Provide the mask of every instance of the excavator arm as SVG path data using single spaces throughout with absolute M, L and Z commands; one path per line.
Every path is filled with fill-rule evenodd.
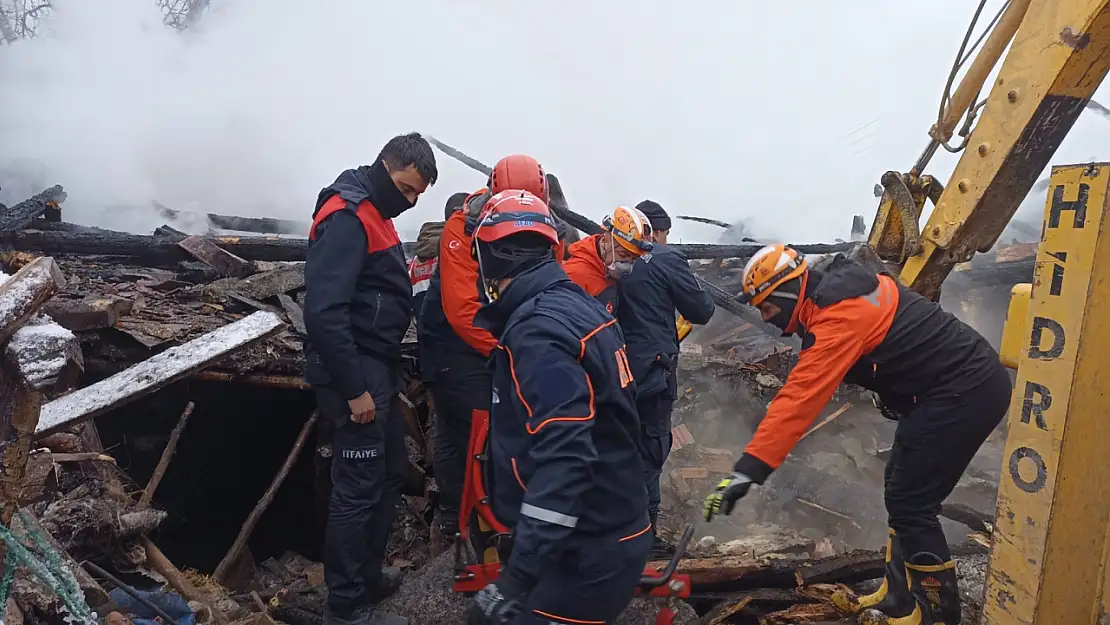
M 970 260 L 975 253 L 990 250 L 1110 69 L 1110 0 L 1010 0 L 957 89 L 948 100 L 930 134 L 931 140 L 919 160 L 908 173 L 889 171 L 882 177 L 883 195 L 867 242 L 907 286 L 928 297 L 938 298 L 941 284 L 955 265 Z M 934 153 L 950 139 L 957 124 L 966 115 L 979 118 L 947 186 L 922 172 Z M 974 103 L 1008 43 L 1010 49 L 984 103 Z M 923 227 L 918 226 L 927 200 L 936 207 Z

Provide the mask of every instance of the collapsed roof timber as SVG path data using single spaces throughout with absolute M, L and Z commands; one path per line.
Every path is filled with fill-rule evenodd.
M 206 215 L 211 232 L 192 236 L 168 226 L 145 236 L 77 226 L 60 220 L 64 191 L 56 186 L 10 208 L 0 207 L 0 260 L 7 271 L 0 286 L 0 334 L 9 366 L 0 371 L 0 424 L 5 430 L 0 486 L 2 522 L 25 540 L 37 533 L 51 537 L 52 547 L 37 547 L 28 554 L 69 569 L 92 608 L 109 603 L 108 583 L 101 571 L 78 563 L 89 560 L 120 573 L 150 571 L 201 610 L 201 618 L 225 623 L 264 609 L 273 618 L 298 625 L 318 622 L 323 589 L 312 547 L 280 546 L 304 552 L 253 565 L 252 550 L 266 558 L 274 544 L 261 545 L 255 531 L 283 490 L 303 500 L 327 491 L 326 457 L 320 450 L 328 428 L 311 417 L 311 397 L 297 402 L 284 395 L 269 404 L 259 395 L 243 396 L 221 417 L 252 423 L 250 464 L 272 464 L 253 493 L 244 485 L 250 480 L 211 447 L 177 456 L 196 482 L 210 466 L 233 476 L 238 501 L 259 504 L 232 514 L 226 502 L 212 503 L 213 514 L 234 517 L 226 537 L 210 519 L 186 549 L 172 539 L 175 514 L 150 508 L 171 508 L 172 478 L 155 498 L 185 428 L 203 428 L 202 417 L 191 418 L 195 404 L 208 419 L 216 399 L 189 385 L 190 401 L 181 401 L 164 418 L 150 414 L 157 404 L 139 398 L 180 389 L 179 380 L 247 383 L 220 391 L 224 397 L 246 387 L 262 393 L 303 393 L 303 240 L 270 236 L 227 236 L 221 228 L 289 234 L 295 223 Z M 832 596 L 882 573 L 882 553 L 848 550 L 844 533 L 840 545 L 777 529 L 737 542 L 703 541 L 680 567 L 696 584 L 691 604 L 711 622 L 801 622 L 839 618 Z M 688 497 L 730 466 L 727 451 L 699 443 L 713 438 L 694 424 L 706 408 L 693 408 L 712 386 L 731 385 L 749 395 L 753 412 L 766 401 L 790 365 L 791 345 L 762 331 L 760 322 L 718 287 L 718 303 L 745 316 L 720 315 L 685 344 L 680 364 L 688 378 L 682 400 L 695 415 L 675 428 L 676 452 L 667 472 L 677 521 Z M 428 603 L 442 602 L 444 618 L 462 609 L 449 590 L 450 553 L 433 560 L 426 550 L 427 520 L 437 495 L 427 459 L 428 408 L 425 390 L 411 375 L 404 398 L 413 477 L 406 486 L 406 514 L 390 554 L 418 570 L 408 596 L 416 604 L 393 611 L 427 614 Z M 28 621 L 61 623 L 67 594 L 37 581 L 24 559 L 13 590 L 14 602 Z M 753 245 L 683 245 L 707 284 L 731 285 Z M 960 272 L 964 287 L 1001 284 L 1032 267 L 1028 254 L 1010 249 Z M 141 424 L 157 420 L 167 424 L 153 446 L 150 466 L 136 470 Z M 167 551 L 182 565 L 214 573 L 213 579 L 183 573 L 146 534 L 164 525 Z M 313 428 L 318 429 L 307 488 L 298 481 L 298 459 Z M 835 484 L 813 468 L 796 467 L 793 480 Z M 813 501 L 813 509 L 839 523 L 855 523 L 850 515 Z M 949 512 L 980 532 L 990 532 L 975 512 Z M 624 622 L 641 623 L 656 606 L 636 603 Z M 97 430 L 125 441 L 116 457 L 108 454 Z M 834 421 L 852 405 L 849 391 L 834 401 L 842 405 L 814 430 Z M 845 244 L 798 246 L 816 253 L 847 250 Z M 695 612 L 687 605 L 678 622 L 693 622 Z M 212 519 L 186 506 L 183 515 Z M 964 553 L 986 553 L 972 543 Z M 251 599 L 252 588 L 270 607 Z M 281 405 L 290 418 L 270 412 Z M 128 414 L 125 404 L 142 407 Z

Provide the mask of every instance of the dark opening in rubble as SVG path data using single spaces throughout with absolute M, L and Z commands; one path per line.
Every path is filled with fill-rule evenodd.
M 168 557 L 182 569 L 192 568 L 207 574 L 212 572 L 233 542 L 242 524 L 276 475 L 299 432 L 316 405 L 310 391 L 267 388 L 242 384 L 185 380 L 97 419 L 97 426 L 107 452 L 116 458 L 119 465 L 141 488 L 145 486 L 185 405 L 191 400 L 196 404 L 173 458 L 154 498 L 154 506 L 170 514 L 153 538 Z M 319 561 L 326 510 L 316 495 L 315 432 L 251 536 L 248 546 L 255 563 L 290 550 Z

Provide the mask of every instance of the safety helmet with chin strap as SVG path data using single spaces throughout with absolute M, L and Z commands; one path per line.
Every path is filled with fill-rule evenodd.
M 782 244 L 763 246 L 746 264 L 742 273 L 742 300 L 747 304 L 758 307 L 775 289 L 788 282 L 803 275 L 807 268 L 805 257 L 794 249 Z
M 492 196 L 483 208 L 472 237 L 472 255 L 478 264 L 479 277 L 486 286 L 490 299 L 495 300 L 498 295 L 492 283 L 502 278 L 513 277 L 525 268 L 551 255 L 558 244 L 557 226 L 546 204 L 532 193 L 522 190 L 507 190 Z
M 619 206 L 603 219 L 602 225 L 605 230 L 610 233 L 617 244 L 632 253 L 641 256 L 650 252 L 654 248 L 651 240 L 652 230 L 649 219 L 640 210 L 624 206 Z

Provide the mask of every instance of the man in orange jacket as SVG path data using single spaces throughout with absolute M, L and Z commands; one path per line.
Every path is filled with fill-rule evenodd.
M 1011 381 L 996 352 L 982 336 L 948 312 L 884 274 L 878 274 L 839 254 L 823 269 L 810 268 L 798 252 L 781 244 L 763 247 L 747 264 L 742 275 L 743 297 L 760 309 L 764 320 L 803 339 L 798 360 L 729 477 L 722 480 L 704 504 L 707 521 L 720 512 L 728 514 L 754 483 L 761 484 L 785 459 L 844 380 L 876 392 L 885 415 L 898 421 L 885 479 L 885 500 L 890 526 L 885 580 L 877 593 L 860 598 L 860 608 L 875 608 L 879 617 L 900 625 L 957 625 L 961 618 L 961 604 L 954 564 L 938 518 L 943 500 L 950 494 L 980 446 L 1000 422 L 1010 403 Z
M 491 398 L 491 382 L 486 360 L 498 342 L 488 331 L 474 324 L 474 319 L 484 300 L 479 295 L 478 265 L 471 253 L 471 238 L 478 214 L 493 193 L 511 189 L 525 190 L 542 199 L 548 196 L 546 176 L 541 166 L 534 158 L 524 155 L 510 155 L 497 162 L 490 176 L 488 186 L 469 195 L 460 208 L 448 217 L 441 234 L 439 264 L 428 289 L 418 322 L 422 354 L 428 357 L 435 407 L 433 467 L 440 494 L 438 530 L 445 537 L 453 537 L 458 531 L 460 507 L 466 470 L 466 457 L 473 411 L 488 412 Z
M 563 269 L 572 280 L 600 302 L 611 315 L 615 315 L 618 302 L 617 281 L 630 272 L 636 260 L 652 250 L 652 229 L 648 219 L 640 210 L 618 205 L 603 221 L 604 232 L 586 237 L 567 247 L 568 258 L 563 262 Z

